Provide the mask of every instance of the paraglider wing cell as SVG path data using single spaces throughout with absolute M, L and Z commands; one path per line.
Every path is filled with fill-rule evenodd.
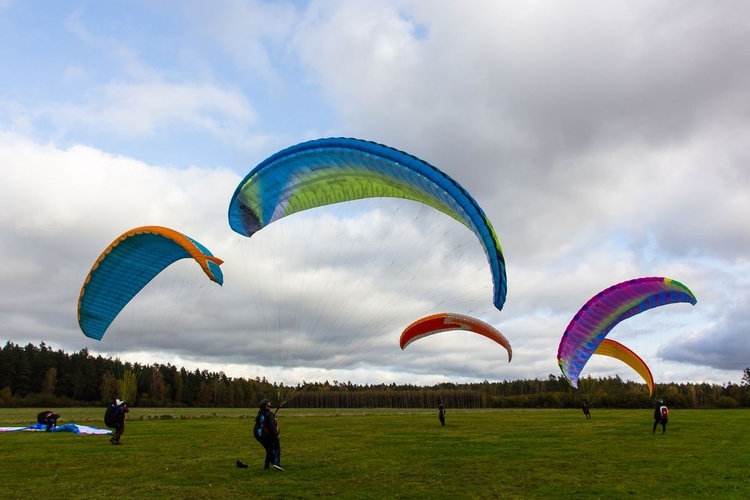
M 573 386 L 577 388 L 577 382 L 582 369 L 607 335 L 618 324 L 624 320 L 649 309 L 669 304 L 682 303 L 696 304 L 696 299 L 692 292 L 682 283 L 668 278 L 657 277 L 635 279 L 617 284 L 595 295 L 576 313 L 563 334 L 558 349 L 558 363 L 563 374 Z
M 416 321 L 407 327 L 402 333 L 400 339 L 400 343 L 401 349 L 405 349 L 408 345 L 417 340 L 440 332 L 460 330 L 466 330 L 486 337 L 503 346 L 508 351 L 508 361 L 510 362 L 512 358 L 512 349 L 510 344 L 506 337 L 496 329 L 487 323 L 475 318 L 461 314 L 449 313 L 440 313 L 427 316 Z
M 649 396 L 653 395 L 654 389 L 654 382 L 652 374 L 649 368 L 641 358 L 631 350 L 620 343 L 610 339 L 605 338 L 593 353 L 596 355 L 601 355 L 611 357 L 625 363 L 638 373 L 645 381 L 649 389 Z
M 493 301 L 498 310 L 503 308 L 507 287 L 504 257 L 493 227 L 476 201 L 454 180 L 433 166 L 411 155 L 386 146 L 367 141 L 347 138 L 328 138 L 301 143 L 274 154 L 262 162 L 247 175 L 238 186 L 231 200 L 228 215 L 230 227 L 237 233 L 249 237 L 270 223 L 297 212 L 326 205 L 366 198 L 384 197 L 408 199 L 425 204 L 452 217 L 472 230 L 481 243 L 491 268 L 494 290 Z
M 214 256 L 202 245 L 189 237 L 171 229 L 157 226 L 145 226 L 128 231 L 116 239 L 99 257 L 86 277 L 80 293 L 78 304 L 78 322 L 84 334 L 89 337 L 100 341 L 114 319 L 130 300 L 160 272 L 179 259 L 192 258 L 198 263 L 208 278 L 221 285 L 224 278 L 219 267 L 223 262 Z

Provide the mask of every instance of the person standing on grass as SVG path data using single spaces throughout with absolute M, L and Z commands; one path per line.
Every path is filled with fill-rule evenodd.
M 114 428 L 114 433 L 110 440 L 113 445 L 121 445 L 120 439 L 125 429 L 125 414 L 129 412 L 129 409 L 126 402 L 117 399 L 112 403 L 110 404 L 105 412 L 105 425 L 110 428 Z
M 664 403 L 663 399 L 659 399 L 656 403 L 654 411 L 654 423 L 652 433 L 653 434 L 655 433 L 658 425 L 661 424 L 663 431 L 663 435 L 666 431 L 666 427 L 668 420 L 669 414 L 668 407 Z
M 586 418 L 589 419 L 591 418 L 590 412 L 590 408 L 588 402 L 585 400 L 583 400 L 582 405 L 582 410 Z
M 253 430 L 253 434 L 256 440 L 262 445 L 266 452 L 264 464 L 264 469 L 268 469 L 272 467 L 280 472 L 284 470 L 280 465 L 281 449 L 279 435 L 280 433 L 276 418 L 276 414 L 270 410 L 271 402 L 267 399 L 263 399 L 260 403 Z
M 445 415 L 446 413 L 445 408 L 442 402 L 439 402 L 438 408 L 439 410 L 439 419 L 441 423 L 442 426 L 446 425 L 445 424 Z

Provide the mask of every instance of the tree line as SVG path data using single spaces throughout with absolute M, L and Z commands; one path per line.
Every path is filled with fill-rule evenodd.
M 287 389 L 261 377 L 251 379 L 228 377 L 223 373 L 159 364 L 145 365 L 92 355 L 85 349 L 71 354 L 50 348 L 45 344 L 20 346 L 8 341 L 0 352 L 0 407 L 62 407 L 103 405 L 122 395 L 117 380 L 127 374 L 134 376 L 133 394 L 128 397 L 130 405 L 149 407 L 255 407 L 263 397 L 275 401 L 279 393 L 291 390 L 295 394 L 284 406 L 294 408 L 435 408 L 441 402 L 450 408 L 578 408 L 585 398 L 593 408 L 650 408 L 654 404 L 645 384 L 623 380 L 619 377 L 581 378 L 577 391 L 561 376 L 550 374 L 547 379 L 520 380 L 457 384 L 445 383 L 428 386 L 385 384 L 360 385 L 340 381 L 305 383 Z M 657 384 L 655 394 L 674 408 L 750 408 L 750 367 L 744 370 L 742 384 L 674 383 Z

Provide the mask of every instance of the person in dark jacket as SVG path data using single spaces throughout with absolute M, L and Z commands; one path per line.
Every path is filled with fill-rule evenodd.
M 442 402 L 440 402 L 438 406 L 439 412 L 439 419 L 441 423 L 442 426 L 446 425 L 445 424 L 445 415 L 446 413 L 445 408 Z
M 273 468 L 279 471 L 285 470 L 280 465 L 281 451 L 278 426 L 275 413 L 270 410 L 271 404 L 268 399 L 263 399 L 260 403 L 253 430 L 253 434 L 256 440 L 262 445 L 266 452 L 264 464 L 265 469 Z
M 658 425 L 661 424 L 663 431 L 663 435 L 666 431 L 666 427 L 668 420 L 668 407 L 664 403 L 663 399 L 659 399 L 655 404 L 654 415 L 654 423 L 652 433 L 653 434 L 655 433 Z
M 582 410 L 586 418 L 589 419 L 591 418 L 590 412 L 590 408 L 588 403 L 585 399 L 582 403 Z
M 57 421 L 60 417 L 60 415 L 52 411 L 46 410 L 41 412 L 37 416 L 37 422 L 42 425 L 46 425 L 45 431 L 50 432 L 53 428 L 57 426 Z
M 110 440 L 113 445 L 121 445 L 120 439 L 125 429 L 125 419 L 129 409 L 126 402 L 117 399 L 112 403 L 110 404 L 105 412 L 105 425 L 110 428 L 114 428 L 114 433 Z

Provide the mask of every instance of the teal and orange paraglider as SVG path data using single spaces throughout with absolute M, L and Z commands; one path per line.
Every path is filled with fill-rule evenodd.
M 249 237 L 264 227 L 288 215 L 317 207 L 360 199 L 381 197 L 409 199 L 432 207 L 452 217 L 472 230 L 482 245 L 490 266 L 494 291 L 493 302 L 497 309 L 502 309 L 506 298 L 507 284 L 504 257 L 494 229 L 475 199 L 453 179 L 433 166 L 409 154 L 377 143 L 352 138 L 328 138 L 309 141 L 290 147 L 271 156 L 255 167 L 240 183 L 231 199 L 228 215 L 230 227 L 237 233 Z
M 208 277 L 219 285 L 223 284 L 223 276 L 219 267 L 224 261 L 213 256 L 207 248 L 191 238 L 172 229 L 156 226 L 145 226 L 130 230 L 120 236 L 108 246 L 97 260 L 86 277 L 80 293 L 78 304 L 78 321 L 84 335 L 97 340 L 101 340 L 113 320 L 135 295 L 165 268 L 178 260 L 186 258 L 194 259 Z
M 682 283 L 668 278 L 658 277 L 648 277 L 630 280 L 612 286 L 592 297 L 575 315 L 564 332 L 559 345 L 557 358 L 561 371 L 573 387 L 577 387 L 578 378 L 584 366 L 611 330 L 622 321 L 649 309 L 669 304 L 684 303 L 695 305 L 697 301 L 692 292 Z

